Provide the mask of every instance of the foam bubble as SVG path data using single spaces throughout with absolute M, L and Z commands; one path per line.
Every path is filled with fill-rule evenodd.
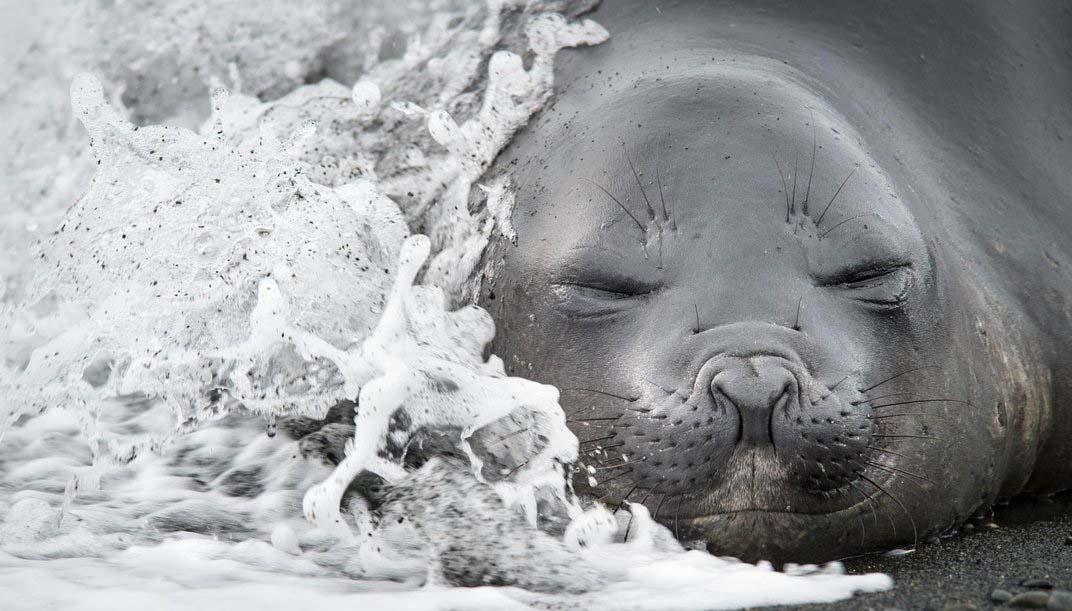
M 360 80 L 355 83 L 351 89 L 351 99 L 360 112 L 364 114 L 372 114 L 379 110 L 381 99 L 381 92 L 379 87 L 374 82 L 367 80 Z

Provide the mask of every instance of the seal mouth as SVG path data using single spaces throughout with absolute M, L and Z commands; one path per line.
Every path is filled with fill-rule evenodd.
M 866 475 L 870 481 L 871 492 L 864 493 L 860 487 L 854 488 L 850 486 L 848 488 L 857 492 L 855 499 L 847 503 L 841 502 L 830 506 L 811 508 L 759 506 L 746 500 L 737 506 L 721 508 L 709 508 L 700 513 L 692 515 L 675 515 L 669 519 L 682 523 L 699 523 L 722 517 L 737 515 L 801 516 L 818 518 L 854 514 L 864 511 L 868 512 L 880 502 L 887 493 L 885 489 L 891 484 L 892 476 L 874 469 Z M 866 482 L 862 480 L 855 480 L 853 484 Z M 697 493 L 703 497 L 710 493 Z
M 876 492 L 850 505 L 826 511 L 805 511 L 783 510 L 760 508 L 747 508 L 712 512 L 701 515 L 671 520 L 671 523 L 678 521 L 682 523 L 696 524 L 727 516 L 739 515 L 794 516 L 821 517 L 834 517 L 858 512 L 867 506 L 876 502 L 881 493 Z
M 765 346 L 754 340 L 742 347 L 730 348 L 713 335 L 713 344 L 722 350 L 705 350 L 707 358 L 694 364 L 685 384 L 674 388 L 651 382 L 610 426 L 613 433 L 604 437 L 622 458 L 605 465 L 596 456 L 596 482 L 586 487 L 599 488 L 605 496 L 624 494 L 623 500 L 638 490 L 650 503 L 653 516 L 663 524 L 702 529 L 735 516 L 807 519 L 817 528 L 832 517 L 851 517 L 884 503 L 893 470 L 875 466 L 877 460 L 868 460 L 875 421 L 871 420 L 871 408 L 847 376 L 829 385 L 818 381 L 798 354 L 788 346 Z
M 665 493 L 705 497 L 697 509 L 794 509 L 807 499 L 806 511 L 817 511 L 815 504 L 850 487 L 853 472 L 859 471 L 871 428 L 867 406 L 853 406 L 812 376 L 799 358 L 790 352 L 751 349 L 716 353 L 699 367 L 688 386 L 674 389 L 654 385 L 642 398 L 644 407 L 632 407 L 615 425 L 615 437 L 621 440 L 623 456 L 630 462 L 636 484 Z

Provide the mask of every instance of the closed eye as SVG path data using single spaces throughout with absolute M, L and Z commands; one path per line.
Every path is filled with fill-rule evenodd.
M 914 279 L 910 264 L 897 262 L 879 265 L 871 265 L 848 269 L 836 274 L 822 282 L 823 286 L 846 291 L 848 296 L 864 303 L 884 307 L 899 307 L 906 302 Z
M 636 305 L 656 290 L 656 287 L 644 285 L 637 282 L 625 281 L 588 280 L 555 283 L 551 285 L 552 292 L 559 307 L 571 315 L 583 318 L 595 318 L 619 313 Z
M 626 299 L 643 294 L 624 288 L 615 288 L 604 286 L 589 285 L 573 283 L 563 283 L 558 285 L 581 296 L 594 299 L 604 299 L 609 300 Z

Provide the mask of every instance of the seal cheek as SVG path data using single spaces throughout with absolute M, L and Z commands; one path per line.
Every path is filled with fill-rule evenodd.
M 782 441 L 778 446 L 779 458 L 790 463 L 790 473 L 797 484 L 810 494 L 825 495 L 841 492 L 856 480 L 865 467 L 865 455 L 873 426 L 865 413 L 870 409 L 848 405 L 834 393 L 827 393 L 814 401 L 800 401 L 787 411 L 783 419 L 775 421 L 774 427 Z

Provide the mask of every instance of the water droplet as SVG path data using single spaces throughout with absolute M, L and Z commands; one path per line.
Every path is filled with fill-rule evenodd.
M 351 91 L 351 98 L 353 102 L 357 107 L 360 113 L 367 115 L 371 115 L 377 111 L 381 102 L 381 92 L 378 86 L 374 82 L 366 80 L 361 80 L 354 84 Z

